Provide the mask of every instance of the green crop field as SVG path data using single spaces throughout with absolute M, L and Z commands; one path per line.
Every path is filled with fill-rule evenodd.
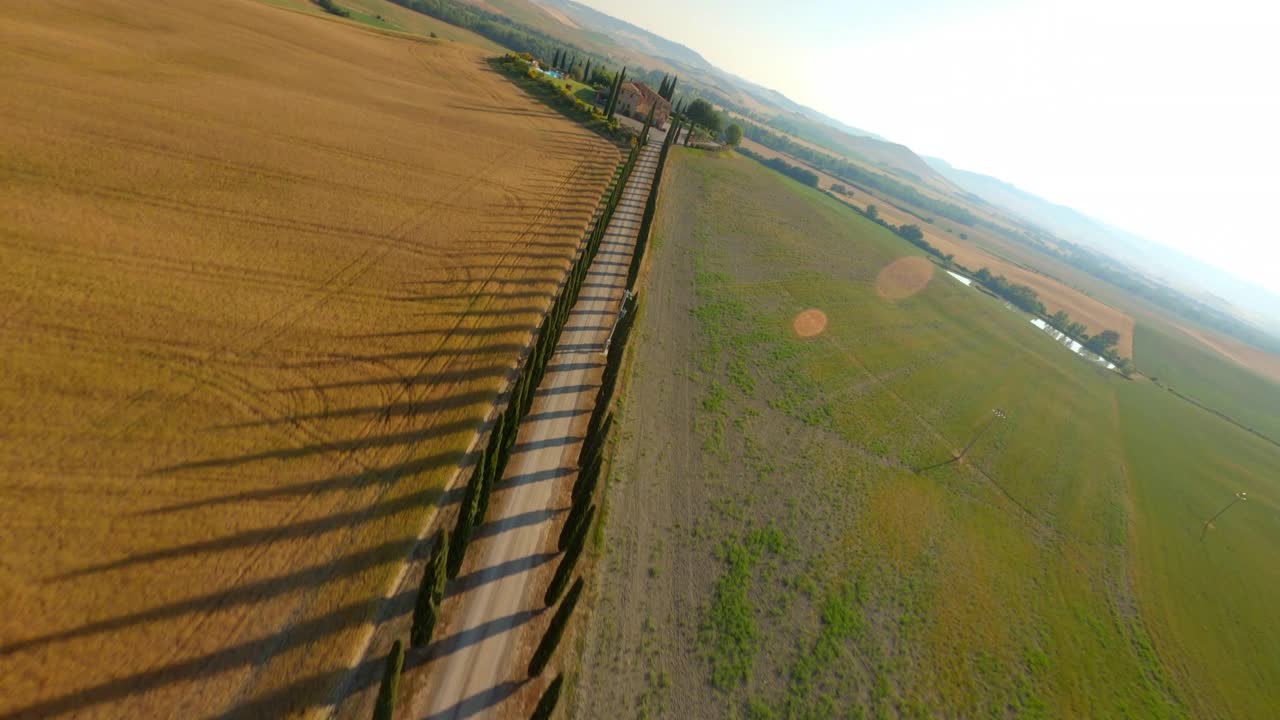
M 1187 339 L 1175 330 L 1162 331 L 1149 324 L 1139 324 L 1135 334 L 1135 352 L 1146 375 L 1203 405 L 1227 416 L 1244 426 L 1280 442 L 1280 385 L 1235 364 L 1200 344 Z
M 1075 357 L 1005 306 L 917 259 L 914 248 L 838 203 L 745 159 L 680 150 L 671 157 L 655 228 L 653 266 L 609 499 L 600 611 L 576 701 L 583 708 L 631 701 L 645 715 L 680 708 L 693 715 L 763 718 L 878 717 L 1266 717 L 1280 701 L 1280 627 L 1267 601 L 1280 593 L 1280 482 L 1265 473 L 1280 461 L 1280 450 L 1152 384 L 1127 381 Z M 1251 494 L 1200 540 L 1202 522 L 1242 488 Z M 657 533 L 637 525 L 647 517 L 659 517 Z

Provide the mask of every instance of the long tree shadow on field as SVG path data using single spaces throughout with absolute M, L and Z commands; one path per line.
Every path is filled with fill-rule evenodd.
M 405 621 L 417 593 L 403 588 L 388 597 L 343 597 L 339 606 L 310 606 L 320 589 L 334 582 L 420 558 L 425 547 L 416 535 L 385 538 L 366 547 L 342 544 L 357 528 L 421 514 L 438 507 L 442 524 L 460 500 L 463 489 L 428 488 L 389 494 L 403 479 L 458 467 L 464 472 L 477 461 L 475 451 L 422 452 L 440 438 L 486 430 L 487 425 L 474 420 L 434 418 L 438 414 L 503 400 L 495 388 L 512 377 L 512 364 L 486 363 L 470 369 L 451 364 L 486 355 L 513 357 L 523 346 L 499 341 L 501 335 L 535 330 L 531 323 L 510 323 L 512 314 L 540 314 L 546 306 L 531 304 L 466 313 L 481 325 L 464 331 L 468 345 L 419 350 L 333 353 L 329 359 L 279 365 L 285 370 L 353 366 L 348 379 L 272 388 L 268 394 L 378 392 L 381 402 L 356 402 L 289 414 L 262 413 L 262 418 L 213 426 L 212 431 L 231 431 L 363 421 L 358 429 L 342 433 L 319 432 L 315 442 L 293 439 L 288 447 L 253 448 L 240 454 L 190 459 L 150 470 L 147 476 L 188 477 L 205 484 L 241 479 L 231 472 L 216 479 L 205 471 L 264 463 L 285 463 L 332 456 L 340 460 L 337 474 L 317 473 L 310 479 L 185 498 L 140 511 L 135 517 L 214 510 L 223 505 L 309 500 L 325 495 L 358 498 L 339 510 L 328 504 L 318 516 L 245 529 L 230 522 L 206 537 L 207 526 L 196 525 L 193 540 L 101 561 L 65 574 L 55 582 L 143 566 L 178 570 L 286 543 L 326 549 L 321 557 L 294 553 L 304 564 L 282 566 L 280 571 L 213 590 L 198 589 L 188 596 L 0 646 L 0 658 L 31 651 L 59 652 L 59 644 L 151 624 L 200 618 L 214 612 L 248 612 L 274 599 L 299 597 L 282 628 L 205 653 L 175 647 L 177 660 L 159 663 L 143 671 L 92 684 L 15 709 L 7 717 L 84 714 L 99 706 L 180 683 L 195 682 L 263 666 L 269 659 L 316 645 L 369 622 Z M 336 666 L 298 678 L 284 687 L 253 692 L 253 676 L 243 682 L 243 698 L 224 717 L 278 717 L 316 708 L 338 686 L 345 692 L 375 688 L 382 670 L 382 657 L 367 657 L 351 670 Z M 439 639 L 423 652 L 411 651 L 407 670 L 519 627 L 543 614 L 538 610 L 524 610 Z M 556 555 L 540 553 L 487 568 L 472 568 L 449 589 L 452 598 L 501 579 L 547 565 Z M 476 529 L 476 541 L 483 542 L 516 530 L 557 522 L 563 508 L 498 516 Z M 455 337 L 452 330 L 414 328 L 337 337 L 352 342 L 411 342 Z M 535 252 L 510 255 L 525 273 L 564 271 L 568 255 Z M 534 483 L 564 481 L 574 469 L 558 467 L 506 477 L 494 489 L 509 490 Z M 439 398 L 413 397 L 415 388 L 470 382 L 492 382 L 495 391 L 475 390 Z M 474 713 L 508 697 L 521 686 L 508 683 L 463 700 L 458 707 Z M 550 300 L 551 283 L 542 292 L 517 288 L 493 294 L 500 300 Z M 570 435 L 516 445 L 516 452 L 571 445 L 579 439 Z M 546 411 L 533 418 L 534 422 L 567 419 L 583 414 L 578 411 Z M 590 383 L 538 393 L 538 397 L 596 390 Z M 444 366 L 428 373 L 428 361 L 442 361 Z M 367 365 L 382 368 L 391 374 L 369 373 Z M 397 301 L 416 301 L 424 297 L 405 295 Z M 475 265 L 476 273 L 493 266 Z

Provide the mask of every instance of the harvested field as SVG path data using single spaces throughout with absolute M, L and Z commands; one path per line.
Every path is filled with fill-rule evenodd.
M 0 309 L 0 597 L 0 717 L 284 717 L 321 703 L 365 631 L 371 604 L 395 574 L 548 304 L 620 155 L 614 148 L 531 100 L 485 67 L 483 51 L 452 43 L 409 40 L 245 0 L 132 3 L 121 0 L 33 1 L 10 4 L 0 23 Z

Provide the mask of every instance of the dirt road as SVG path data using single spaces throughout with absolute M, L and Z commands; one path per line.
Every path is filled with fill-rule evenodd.
M 639 158 L 538 391 L 532 409 L 520 427 L 516 445 L 502 480 L 495 487 L 487 522 L 477 529 L 460 576 L 449 585 L 432 646 L 409 654 L 401 687 L 397 715 L 432 718 L 523 717 L 541 692 L 547 679 L 527 680 L 527 663 L 549 620 L 541 599 L 559 557 L 555 545 L 568 505 L 581 438 L 595 402 L 604 358 L 601 351 L 616 319 L 643 210 L 652 182 L 662 136 L 656 132 Z M 422 572 L 408 572 L 396 596 L 398 616 L 382 622 L 356 693 L 342 705 L 339 717 L 367 717 L 376 689 L 376 670 L 381 655 L 396 637 L 406 636 L 411 605 Z

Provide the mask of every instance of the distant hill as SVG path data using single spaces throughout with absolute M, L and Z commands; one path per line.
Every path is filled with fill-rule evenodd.
M 698 53 L 685 46 L 572 0 L 531 0 L 536 4 L 564 13 L 582 29 L 606 33 L 615 41 L 639 52 L 662 58 L 703 70 L 713 70 L 714 66 Z
M 851 126 L 792 100 L 776 90 L 762 86 L 716 67 L 697 52 L 681 44 L 597 10 L 574 0 L 486 0 L 485 4 L 518 20 L 529 22 L 532 13 L 521 8 L 521 4 L 541 8 L 549 18 L 555 18 L 584 37 L 574 39 L 611 42 L 627 50 L 633 58 L 637 54 L 665 61 L 661 64 L 682 75 L 682 80 L 692 86 L 715 91 L 719 100 L 764 116 L 796 116 L 828 131 L 886 142 L 885 138 L 872 132 Z M 550 34 L 570 39 L 561 28 Z M 906 168 L 920 174 L 923 163 Z M 539 28 L 548 32 L 545 22 L 537 22 Z
M 1186 289 L 1195 299 L 1219 310 L 1239 316 L 1272 333 L 1280 333 L 1280 298 L 1263 288 L 1253 285 L 1198 259 L 1092 217 L 1072 208 L 1051 202 L 997 178 L 956 168 L 939 158 L 925 157 L 928 164 L 959 187 L 1064 239 L 1114 259 L 1152 278 Z
M 572 0 L 441 0 L 463 3 L 503 16 L 570 47 L 629 68 L 629 76 L 656 85 L 667 72 L 680 75 L 680 94 L 701 96 L 774 132 L 783 133 L 816 150 L 870 166 L 963 203 L 985 205 L 1012 215 L 1027 226 L 1106 259 L 1102 265 L 1119 264 L 1109 270 L 1084 257 L 1079 260 L 1101 274 L 1142 276 L 1143 295 L 1170 299 L 1169 291 L 1150 288 L 1151 284 L 1188 289 L 1180 294 L 1201 309 L 1187 312 L 1189 316 L 1215 318 L 1214 326 L 1230 325 L 1220 314 L 1235 316 L 1280 337 L 1280 298 L 1193 258 L 1107 224 L 1068 207 L 1054 204 L 999 179 L 958 169 L 937 158 L 922 158 L 905 146 L 833 119 L 778 92 L 723 71 L 691 48 Z M 1252 332 L 1240 331 L 1236 336 L 1249 340 Z

